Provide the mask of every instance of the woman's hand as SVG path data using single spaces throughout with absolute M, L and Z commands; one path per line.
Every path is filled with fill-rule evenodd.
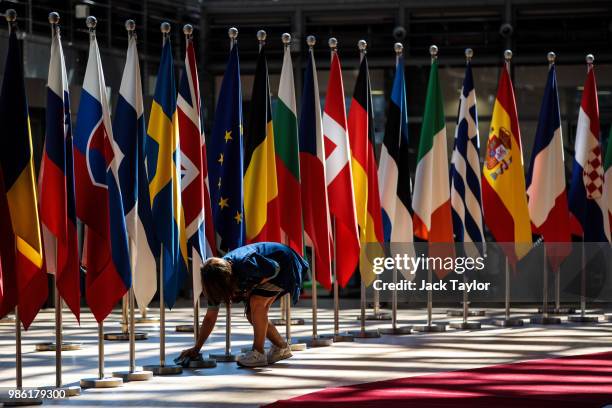
M 195 346 L 188 349 L 183 350 L 181 353 L 179 358 L 188 357 L 192 358 L 196 357 L 199 353 L 200 351 L 200 347 Z

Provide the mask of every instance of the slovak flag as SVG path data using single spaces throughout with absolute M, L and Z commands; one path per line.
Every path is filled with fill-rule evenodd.
M 102 322 L 131 285 L 131 270 L 127 235 L 121 193 L 119 189 L 118 168 L 123 155 L 113 137 L 107 93 L 98 46 L 95 34 L 91 34 L 88 61 L 80 101 L 74 144 L 74 157 L 77 204 L 76 209 L 78 217 L 86 227 L 83 262 L 87 269 L 86 284 L 86 296 L 88 304 L 97 321 Z
M 573 235 L 582 235 L 584 242 L 606 242 L 607 238 L 605 234 L 604 221 L 607 210 L 603 198 L 604 172 L 600 139 L 600 128 L 597 90 L 594 69 L 592 64 L 588 64 L 588 70 L 581 101 L 576 132 L 575 150 L 569 199 L 570 218 Z
M 39 178 L 40 217 L 47 272 L 55 274 L 55 281 L 60 296 L 78 320 L 80 315 L 80 274 L 76 223 L 73 157 L 70 102 L 68 82 L 63 51 L 58 27 L 52 37 L 47 86 L 46 130 L 45 144 Z

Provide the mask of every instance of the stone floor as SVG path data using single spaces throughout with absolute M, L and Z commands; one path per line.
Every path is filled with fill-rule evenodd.
M 565 323 L 559 326 L 543 326 L 529 325 L 519 328 L 497 328 L 491 325 L 491 317 L 501 314 L 501 310 L 489 310 L 487 316 L 470 318 L 483 320 L 483 330 L 465 331 L 449 330 L 445 333 L 386 336 L 376 339 L 358 340 L 353 343 L 337 343 L 330 347 L 312 349 L 294 353 L 294 357 L 269 367 L 258 369 L 240 369 L 233 363 L 221 363 L 214 369 L 186 370 L 179 376 L 156 377 L 149 381 L 127 383 L 116 389 L 90 389 L 69 400 L 45 401 L 45 405 L 88 407 L 100 406 L 179 407 L 253 407 L 332 386 L 432 373 L 537 358 L 598 352 L 612 349 L 612 323 L 581 325 Z M 81 327 L 65 312 L 64 340 L 83 343 L 81 350 L 63 352 L 64 384 L 78 384 L 80 378 L 96 376 L 97 372 L 97 328 L 91 313 L 83 313 Z M 55 352 L 35 352 L 35 343 L 53 340 L 54 315 L 50 309 L 41 313 L 28 332 L 23 333 L 24 387 L 36 387 L 55 384 Z M 166 353 L 168 363 L 194 341 L 191 334 L 174 332 L 175 324 L 192 323 L 192 311 L 188 308 L 179 308 L 167 313 Z M 0 324 L 0 387 L 14 387 L 15 375 L 14 324 Z M 159 327 L 150 325 L 140 325 L 136 328 L 149 334 L 148 340 L 137 342 L 137 366 L 159 362 Z M 106 373 L 127 369 L 128 343 L 106 341 L 105 346 Z M 232 316 L 232 349 L 237 352 L 243 347 L 250 345 L 251 330 L 240 309 L 235 309 Z M 293 326 L 294 337 L 310 336 L 310 310 L 307 303 L 293 310 L 293 316 L 306 319 L 306 326 Z M 217 328 L 205 346 L 204 352 L 222 352 L 224 347 L 224 320 L 220 319 Z M 319 333 L 331 333 L 333 315 L 328 303 L 322 302 L 319 312 Z M 341 310 L 341 330 L 358 329 L 356 307 Z M 419 323 L 424 317 L 424 310 L 400 310 L 399 317 L 403 324 Z M 119 313 L 112 313 L 105 325 L 106 332 L 119 330 Z M 434 320 L 439 323 L 457 320 L 446 316 L 445 309 L 434 309 Z M 527 319 L 536 309 L 516 309 L 513 313 Z M 368 328 L 385 327 L 389 322 L 368 322 Z

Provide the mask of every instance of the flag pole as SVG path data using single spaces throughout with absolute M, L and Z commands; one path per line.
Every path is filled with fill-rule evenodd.
M 576 323 L 595 323 L 599 321 L 599 316 L 595 315 L 586 315 L 586 265 L 585 248 L 585 244 L 584 239 L 581 246 L 581 282 L 580 305 L 580 314 L 572 315 L 568 316 L 568 321 Z M 587 62 L 591 56 L 591 65 L 592 63 L 592 55 L 587 56 Z
M 21 321 L 19 315 L 19 307 L 15 305 L 15 318 L 16 340 L 16 389 L 22 389 L 23 385 L 22 364 L 22 351 L 21 328 Z M 27 398 L 22 402 L 26 405 L 42 405 L 43 401 L 39 398 Z M 16 17 L 16 12 L 10 8 L 6 13 L 6 17 L 9 24 L 9 28 L 14 20 L 8 20 L 12 16 Z M 14 13 L 9 14 L 10 10 Z
M 311 255 L 311 291 L 312 313 L 312 338 L 305 340 L 308 348 L 332 346 L 333 342 L 333 338 L 325 338 L 318 335 L 317 318 L 318 307 L 317 302 L 317 286 L 316 273 L 315 250 L 313 245 Z M 312 51 L 315 41 L 314 36 L 309 36 L 307 40 L 308 44 Z
M 494 320 L 494 325 L 502 327 L 510 327 L 523 326 L 523 320 L 516 318 L 511 318 L 510 311 L 510 289 L 511 285 L 510 276 L 510 269 L 509 260 L 507 256 L 505 258 L 505 297 L 504 304 L 505 302 L 504 318 L 500 319 Z
M 544 242 L 543 245 L 543 294 L 542 315 L 533 317 L 530 319 L 530 323 L 535 324 L 547 325 L 552 324 L 561 324 L 561 318 L 549 316 L 548 305 L 548 298 L 549 284 L 547 262 L 547 256 L 546 245 Z

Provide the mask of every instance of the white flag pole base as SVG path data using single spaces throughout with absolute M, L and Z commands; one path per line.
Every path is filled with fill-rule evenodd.
M 519 327 L 524 325 L 524 321 L 522 319 L 516 318 L 505 318 L 501 319 L 495 319 L 493 322 L 494 325 L 500 327 Z
M 413 326 L 412 330 L 416 332 L 427 333 L 445 332 L 446 330 L 446 326 L 445 324 L 441 324 L 437 323 L 439 324 L 431 324 L 417 325 Z
M 352 334 L 354 338 L 364 339 L 371 338 L 378 338 L 382 337 L 378 329 L 373 329 L 375 330 L 363 330 L 351 331 L 351 336 Z
M 334 343 L 339 342 L 353 342 L 354 338 L 353 334 L 346 332 L 347 333 L 338 332 L 340 333 L 330 334 L 324 334 L 320 337 L 325 338 L 332 339 Z
M 144 371 L 150 371 L 156 376 L 173 375 L 182 374 L 182 367 L 177 365 L 147 365 L 142 367 Z
M 562 322 L 560 318 L 559 317 L 545 316 L 537 316 L 530 318 L 530 324 L 545 325 L 552 325 L 561 324 Z
M 175 326 L 175 330 L 176 332 L 187 333 L 194 333 L 194 325 L 192 324 L 184 324 L 182 325 L 177 325 Z
M 103 378 L 89 378 L 81 379 L 80 384 L 81 388 L 85 389 L 90 388 L 114 388 L 119 387 L 123 384 L 123 380 L 121 378 L 111 377 L 105 377 Z
M 394 327 L 379 329 L 379 332 L 384 335 L 407 335 L 412 333 L 412 326 L 396 326 L 398 327 Z
M 77 385 L 72 386 L 52 387 L 41 387 L 38 389 L 43 390 L 56 390 L 61 392 L 65 392 L 65 395 L 69 397 L 78 396 L 81 394 L 81 387 Z
M 313 337 L 309 339 L 305 340 L 305 342 L 308 348 L 312 348 L 325 347 L 331 346 L 333 343 L 333 339 L 331 338 L 326 338 L 318 336 L 317 337 Z
M 476 330 L 481 329 L 481 323 L 479 322 L 466 322 L 460 321 L 462 322 L 451 322 L 449 325 L 450 328 L 458 330 Z
M 387 321 L 392 320 L 392 317 L 391 313 L 385 312 L 373 312 L 365 315 L 365 320 L 374 321 Z M 359 320 L 362 318 L 358 315 L 357 320 Z
M 468 312 L 468 316 L 471 317 L 481 317 L 486 316 L 486 312 L 485 310 L 475 309 L 477 310 L 470 309 Z M 447 317 L 463 317 L 463 309 L 450 309 L 448 310 L 447 311 Z
M 153 376 L 153 372 L 145 370 L 136 370 L 131 372 L 129 371 L 121 371 L 113 372 L 113 377 L 121 378 L 124 382 L 141 381 L 145 381 L 150 380 Z
M 36 344 L 36 351 L 40 352 L 49 351 L 56 351 L 57 346 L 55 342 L 44 342 Z M 61 342 L 61 351 L 72 351 L 79 350 L 83 347 L 81 343 L 69 342 Z
M 112 332 L 104 334 L 104 339 L 110 341 L 129 341 L 130 337 L 128 332 Z M 147 340 L 148 338 L 148 334 L 144 332 L 135 332 L 134 335 L 136 341 Z

